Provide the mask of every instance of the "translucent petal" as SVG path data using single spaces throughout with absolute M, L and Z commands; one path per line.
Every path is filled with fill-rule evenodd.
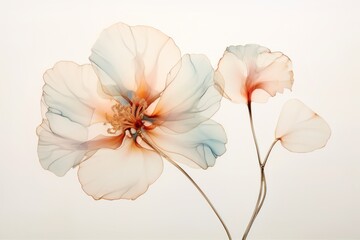
M 287 101 L 284 106 L 280 114 L 275 133 L 275 137 L 280 140 L 283 146 L 290 151 L 295 152 L 309 152 L 324 147 L 331 135 L 331 129 L 324 119 L 319 116 L 300 101 L 295 99 Z
M 177 133 L 165 128 L 160 127 L 148 132 L 146 136 L 167 155 L 174 161 L 181 162 L 193 167 L 200 167 L 204 169 L 214 166 L 216 158 L 222 155 L 226 150 L 225 145 L 227 141 L 225 131 L 221 125 L 211 120 L 205 121 L 207 122 L 202 123 L 195 128 L 185 133 Z
M 101 89 L 98 79 L 91 65 L 78 65 L 72 62 L 58 62 L 53 68 L 46 71 L 44 75 L 45 84 L 43 88 L 43 100 L 48 108 L 47 110 L 67 118 L 84 126 L 87 126 L 96 119 L 97 121 L 101 120 L 105 121 L 105 112 L 109 112 L 112 105 L 112 99 L 104 94 Z
M 160 99 L 152 115 L 163 126 L 177 132 L 185 132 L 195 127 L 199 124 L 209 119 L 218 109 L 220 105 L 221 96 L 214 86 L 213 76 L 214 72 L 210 63 L 206 56 L 202 55 L 184 55 L 181 61 L 169 74 L 167 82 L 167 86 L 160 98 Z
M 161 158 L 156 152 L 140 148 L 139 148 L 131 138 L 125 138 L 121 147 L 115 150 L 107 149 L 102 149 L 98 151 L 90 158 L 80 164 L 78 174 L 79 180 L 84 191 L 95 199 L 106 199 L 110 200 L 121 199 L 135 199 L 144 193 L 148 188 L 161 174 L 163 167 L 163 163 Z
M 227 48 L 223 56 L 220 60 L 215 75 L 216 80 L 223 88 L 224 96 L 235 102 L 242 102 L 246 103 L 250 102 L 266 102 L 270 96 L 274 96 L 278 93 L 283 93 L 284 89 L 286 88 L 291 90 L 293 82 L 293 76 L 292 65 L 290 59 L 280 52 L 272 52 L 266 48 L 258 45 L 254 45 L 238 46 L 231 46 Z
M 125 98 L 129 97 L 129 94 L 136 93 L 138 97 L 143 98 L 147 100 L 152 99 L 164 89 L 167 75 L 171 69 L 180 59 L 180 51 L 172 39 L 158 30 L 151 27 L 143 26 L 129 26 L 122 23 L 118 23 L 104 30 L 93 47 L 90 59 L 95 67 L 106 92 L 113 96 L 121 96 Z
M 81 162 L 85 155 L 88 150 L 81 147 L 82 142 L 72 139 L 62 137 L 52 132 L 49 127 L 48 121 L 44 120 L 42 124 L 37 128 L 37 133 L 39 137 L 38 148 L 38 154 L 40 162 L 43 168 L 48 170 L 52 172 L 58 176 L 63 176 L 67 171 Z
M 97 150 L 101 148 L 116 148 L 120 146 L 122 141 L 123 136 L 114 136 L 110 137 L 104 136 L 98 136 L 91 140 L 87 141 L 85 136 L 81 133 L 83 127 L 80 124 L 74 123 L 67 119 L 54 114 L 49 115 L 49 119 L 58 124 L 63 123 L 65 124 L 58 126 L 63 129 L 58 133 L 49 128 L 49 121 L 45 119 L 37 129 L 37 135 L 39 136 L 38 149 L 38 154 L 41 166 L 46 169 L 52 172 L 57 176 L 61 176 L 65 175 L 67 171 L 76 166 L 82 161 L 93 154 Z M 71 135 L 71 131 L 73 131 Z
M 76 122 L 72 121 L 68 118 L 62 116 L 51 112 L 47 112 L 45 116 L 49 123 L 51 131 L 55 134 L 63 137 L 73 139 L 77 141 L 84 142 L 87 140 L 88 136 L 88 132 L 87 128 L 80 124 Z

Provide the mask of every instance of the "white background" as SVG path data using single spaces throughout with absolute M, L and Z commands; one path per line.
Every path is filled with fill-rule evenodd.
M 257 43 L 286 54 L 293 60 L 295 79 L 293 91 L 274 97 L 266 104 L 253 104 L 255 125 L 263 155 L 272 141 L 277 118 L 283 104 L 289 98 L 299 98 L 327 121 L 333 132 L 327 147 L 308 154 L 294 154 L 277 145 L 269 159 L 267 171 L 269 191 L 266 201 L 249 237 L 253 239 L 360 239 L 360 156 L 359 152 L 360 90 L 360 5 L 358 1 L 225 1 L 191 1 L 187 3 L 163 1 L 25 1 L 8 1 L 0 2 L 0 215 L 0 239 L 227 239 L 219 222 L 196 190 L 176 169 L 167 163 L 161 177 L 137 201 L 95 201 L 82 191 L 74 169 L 61 179 L 41 168 L 37 158 L 37 139 L 35 128 L 41 123 L 40 104 L 43 83 L 42 74 L 59 60 L 71 60 L 80 64 L 87 63 L 91 47 L 103 29 L 119 21 L 132 25 L 149 25 L 157 28 L 173 38 L 183 53 L 205 53 L 215 66 L 228 45 Z M 240 239 L 252 212 L 258 192 L 259 176 L 254 146 L 252 141 L 246 107 L 223 100 L 221 110 L 213 117 L 223 125 L 228 135 L 227 153 L 217 160 L 214 168 L 205 171 L 185 168 L 203 188 L 222 215 L 235 239 Z

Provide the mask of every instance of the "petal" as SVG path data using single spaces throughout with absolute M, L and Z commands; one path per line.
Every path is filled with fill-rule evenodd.
M 77 141 L 84 142 L 88 139 L 88 128 L 76 122 L 72 121 L 68 118 L 62 116 L 51 112 L 47 112 L 45 115 L 47 120 L 48 120 L 50 129 L 53 133 L 63 137 L 66 138 L 72 139 Z
M 331 130 L 328 124 L 318 115 L 310 109 L 299 100 L 294 99 L 288 101 L 284 106 L 280 114 L 275 133 L 275 137 L 280 140 L 283 146 L 290 151 L 295 152 L 309 152 L 324 147 L 331 135 Z
M 282 93 L 286 87 L 291 90 L 293 82 L 293 74 L 291 60 L 281 52 L 272 52 L 267 48 L 257 45 L 251 45 L 240 46 L 242 45 L 228 47 L 219 62 L 216 76 L 216 80 L 219 85 L 223 86 L 224 95 L 235 102 L 266 102 L 270 96 L 275 96 L 277 92 Z
M 122 23 L 118 23 L 104 30 L 95 44 L 92 49 L 91 61 L 95 67 L 106 92 L 113 96 L 121 96 L 126 99 L 131 94 L 136 93 L 138 97 L 148 100 L 153 98 L 157 95 L 164 89 L 167 75 L 171 69 L 180 59 L 180 51 L 172 39 L 158 30 L 151 27 L 143 26 L 129 26 Z
M 78 65 L 72 62 L 58 62 L 53 68 L 46 71 L 44 75 L 45 84 L 43 88 L 43 101 L 48 108 L 46 110 L 60 115 L 84 126 L 88 126 L 96 117 L 105 121 L 105 112 L 109 112 L 112 105 L 112 100 L 102 92 L 98 79 L 91 65 Z
M 181 61 L 169 74 L 167 82 L 167 86 L 160 98 L 154 111 L 151 115 L 163 126 L 177 132 L 185 132 L 195 127 L 201 123 L 209 119 L 218 109 L 220 105 L 221 96 L 215 87 L 213 79 L 214 71 L 207 57 L 203 55 L 184 55 Z
M 65 138 L 53 133 L 50 129 L 48 121 L 44 120 L 42 124 L 37 128 L 37 133 L 39 137 L 38 148 L 38 154 L 40 162 L 42 167 L 52 172 L 58 176 L 63 176 L 70 169 L 74 166 L 78 165 L 84 157 L 87 151 L 87 150 L 80 146 L 83 142 L 72 139 Z
M 161 157 L 155 152 L 141 148 L 130 138 L 125 138 L 121 147 L 115 150 L 107 149 L 101 149 L 90 158 L 80 164 L 78 174 L 79 180 L 84 191 L 95 199 L 106 199 L 110 200 L 121 199 L 135 199 L 144 193 L 148 188 L 161 174 L 163 167 L 163 163 Z
M 52 172 L 57 176 L 61 176 L 65 175 L 67 171 L 76 166 L 82 161 L 93 154 L 97 149 L 104 148 L 116 148 L 120 146 L 123 136 L 105 137 L 107 136 L 98 136 L 90 141 L 86 141 L 86 138 L 81 139 L 80 134 L 82 126 L 79 124 L 72 123 L 69 128 L 71 122 L 67 119 L 54 114 L 48 118 L 56 120 L 52 121 L 60 124 L 62 120 L 65 125 L 61 125 L 63 129 L 70 128 L 61 132 L 58 134 L 50 129 L 49 121 L 45 119 L 37 129 L 37 135 L 39 136 L 38 149 L 38 154 L 41 166 L 46 169 Z M 76 132 L 78 134 L 68 134 L 72 131 Z
M 177 133 L 165 128 L 158 127 L 151 131 L 147 132 L 147 137 L 160 149 L 173 160 L 184 163 L 193 167 L 200 167 L 205 169 L 214 165 L 217 157 L 225 153 L 226 149 L 225 146 L 227 139 L 224 129 L 221 125 L 211 120 L 208 120 L 195 128 L 185 133 Z

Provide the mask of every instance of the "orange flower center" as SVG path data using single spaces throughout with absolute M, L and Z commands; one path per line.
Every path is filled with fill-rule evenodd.
M 112 106 L 113 116 L 106 116 L 107 121 L 113 126 L 106 131 L 112 135 L 119 131 L 124 132 L 129 129 L 131 132 L 136 131 L 140 129 L 144 126 L 144 113 L 147 107 L 147 103 L 144 99 L 134 98 L 130 105 L 123 106 L 119 102 Z

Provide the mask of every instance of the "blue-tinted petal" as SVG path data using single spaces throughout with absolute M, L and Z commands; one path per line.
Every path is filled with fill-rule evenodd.
M 45 84 L 43 88 L 43 101 L 48 108 L 44 110 L 55 113 L 72 121 L 80 124 L 87 127 L 95 119 L 105 120 L 105 112 L 110 111 L 111 105 L 111 97 L 105 95 L 102 91 L 97 77 L 91 65 L 81 65 L 71 62 L 58 62 L 53 68 L 46 71 L 44 75 Z
M 186 133 L 177 133 L 166 128 L 160 127 L 146 133 L 146 135 L 158 148 L 175 161 L 184 163 L 193 167 L 200 167 L 205 169 L 214 165 L 217 157 L 225 153 L 226 149 L 225 146 L 227 139 L 224 129 L 221 125 L 209 119 Z
M 47 120 L 44 120 L 42 124 L 37 128 L 37 133 L 39 137 L 38 148 L 38 154 L 40 162 L 43 168 L 48 170 L 52 172 L 58 176 L 63 176 L 68 170 L 77 165 L 81 162 L 88 150 L 81 147 L 83 142 L 73 139 L 69 138 L 65 138 L 59 135 L 53 133 L 49 127 L 49 124 Z
M 57 176 L 61 176 L 65 175 L 67 171 L 76 166 L 85 159 L 89 157 L 101 148 L 117 149 L 122 143 L 123 135 L 115 136 L 107 136 L 99 135 L 92 139 L 87 140 L 87 129 L 80 124 L 73 122 L 68 119 L 52 113 L 47 113 L 49 121 L 45 118 L 42 123 L 37 129 L 37 135 L 39 136 L 38 147 L 38 156 L 42 167 L 52 172 Z M 52 126 L 48 125 L 50 120 L 52 121 Z
M 171 69 L 180 59 L 180 52 L 172 39 L 158 30 L 151 27 L 143 26 L 129 26 L 122 23 L 118 23 L 104 30 L 92 48 L 92 53 L 90 59 L 94 66 L 105 90 L 109 95 L 127 97 L 129 92 L 135 92 L 138 96 L 147 100 L 152 98 L 157 95 L 164 89 L 167 75 Z
M 167 86 L 160 99 L 152 115 L 161 123 L 161 126 L 166 127 L 177 132 L 185 132 L 195 127 L 201 123 L 209 119 L 218 109 L 220 105 L 221 95 L 216 89 L 213 78 L 214 72 L 212 67 L 207 57 L 203 55 L 184 55 L 182 59 L 169 74 L 167 82 Z

